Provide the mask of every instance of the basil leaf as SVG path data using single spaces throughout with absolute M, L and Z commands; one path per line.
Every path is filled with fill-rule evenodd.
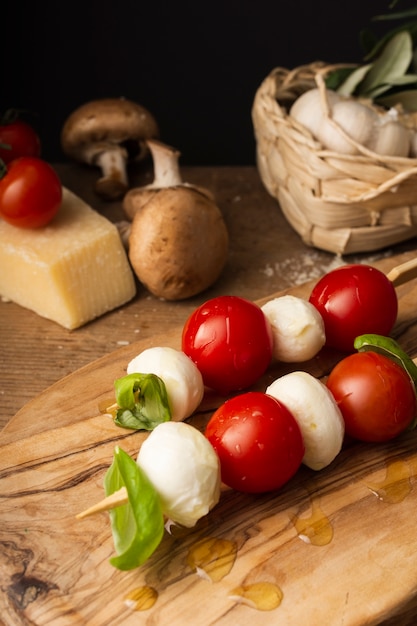
M 368 97 L 375 100 L 381 100 L 380 95 L 388 92 L 393 93 L 395 98 L 395 93 L 391 90 L 396 87 L 400 87 L 404 85 L 412 85 L 416 86 L 417 82 L 417 76 L 414 74 L 406 74 L 406 75 L 391 79 L 389 83 L 384 84 L 377 87 L 368 92 Z M 400 103 L 396 99 L 395 104 Z
M 116 398 L 116 402 L 119 408 L 116 413 L 115 422 L 118 426 L 135 430 L 153 430 L 158 424 L 171 420 L 171 413 L 165 384 L 162 379 L 154 374 L 145 374 L 133 373 L 116 380 L 114 384 Z
M 358 85 L 361 83 L 365 76 L 372 66 L 371 64 L 367 64 L 359 67 L 349 75 L 345 81 L 338 87 L 337 92 L 341 95 L 347 96 L 352 95 L 355 91 Z
M 357 337 L 354 342 L 354 347 L 359 351 L 372 351 L 380 353 L 392 359 L 405 369 L 417 390 L 417 366 L 411 358 L 394 339 L 376 334 L 366 334 Z
M 355 70 L 356 72 L 356 67 L 342 67 L 328 73 L 325 79 L 326 88 L 337 92 L 338 89 Z
M 417 82 L 417 74 L 416 74 L 409 73 L 402 76 L 391 78 L 390 82 L 391 86 L 401 86 L 411 84 L 416 84 Z
M 106 473 L 104 480 L 105 493 L 107 497 L 124 486 L 127 490 L 129 502 L 109 511 L 111 523 L 113 539 L 118 556 L 110 558 L 110 563 L 119 570 L 130 570 L 140 566 L 149 558 L 159 545 L 164 533 L 164 520 L 159 495 L 143 471 L 127 453 L 116 446 L 112 464 Z
M 413 53 L 413 48 L 411 35 L 407 32 L 401 31 L 388 41 L 381 54 L 374 62 L 365 77 L 361 86 L 361 93 L 366 94 L 373 89 L 385 83 L 389 83 L 394 78 L 403 75 L 407 70 L 411 64 Z

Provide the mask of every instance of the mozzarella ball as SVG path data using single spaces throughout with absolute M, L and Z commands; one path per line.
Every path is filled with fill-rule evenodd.
M 296 371 L 283 376 L 277 379 L 266 389 L 266 393 L 273 396 L 285 405 L 291 412 L 298 423 L 304 440 L 305 452 L 303 459 L 304 464 L 314 470 L 319 470 L 330 464 L 340 451 L 343 443 L 345 428 L 343 417 L 333 396 L 329 390 L 322 382 L 306 372 Z
M 273 357 L 282 362 L 301 362 L 306 361 L 314 357 L 324 345 L 326 340 L 324 323 L 322 317 L 316 308 L 309 301 L 290 295 L 284 295 L 271 300 L 261 307 L 271 326 L 273 334 Z
M 164 514 L 172 521 L 187 527 L 193 527 L 199 519 L 208 513 L 220 499 L 220 463 L 217 455 L 207 438 L 196 428 L 183 422 L 164 422 L 157 426 L 143 443 L 138 454 L 137 463 L 142 468 L 160 496 Z
M 204 395 L 204 385 L 201 374 L 194 362 L 183 352 L 169 347 L 153 347 L 145 350 L 129 362 L 127 369 L 127 374 L 135 373 L 148 374 L 154 374 L 163 380 L 165 384 L 173 421 L 182 421 L 191 415 L 199 405 Z

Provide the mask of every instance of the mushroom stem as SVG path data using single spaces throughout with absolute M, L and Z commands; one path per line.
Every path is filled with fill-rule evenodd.
M 128 188 L 128 181 L 126 167 L 128 156 L 126 151 L 118 146 L 115 146 L 98 153 L 94 160 L 95 164 L 101 168 L 102 176 L 96 181 L 96 192 L 101 196 L 107 199 L 114 199 L 118 198 L 126 192 Z
M 146 144 L 148 149 L 151 154 L 153 162 L 154 177 L 153 182 L 144 186 L 133 188 L 128 190 L 123 199 L 123 207 L 125 214 L 130 221 L 132 221 L 137 212 L 162 191 L 185 189 L 192 190 L 204 196 L 215 204 L 215 199 L 213 195 L 208 189 L 192 184 L 183 181 L 180 172 L 179 162 L 180 152 L 174 148 L 154 139 L 147 139 Z
M 128 250 L 129 244 L 128 244 L 131 228 L 131 222 L 127 220 L 122 220 L 120 221 L 115 223 L 116 226 L 118 230 L 121 240 L 126 250 Z
M 153 159 L 154 167 L 154 180 L 151 186 L 153 188 L 160 188 L 173 187 L 184 184 L 183 183 L 179 168 L 179 162 L 180 152 L 177 150 L 158 141 L 152 140 L 148 140 L 147 143 Z

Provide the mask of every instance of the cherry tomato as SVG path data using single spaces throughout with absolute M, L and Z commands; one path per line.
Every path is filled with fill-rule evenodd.
M 10 149 L 0 146 L 0 158 L 6 164 L 21 156 L 39 157 L 41 153 L 41 145 L 39 137 L 35 130 L 28 124 L 22 120 L 17 119 L 14 121 L 0 125 L 0 144 L 10 145 Z
M 304 443 L 299 426 L 291 412 L 275 398 L 260 392 L 253 391 L 241 394 L 226 401 L 212 416 L 204 433 L 215 449 L 220 461 L 222 481 L 231 488 L 248 493 L 259 493 L 278 489 L 294 475 L 300 466 L 304 455 Z
M 381 271 L 368 265 L 352 264 L 335 269 L 321 278 L 312 290 L 309 300 L 318 310 L 323 317 L 326 335 L 326 345 L 347 352 L 353 352 L 353 344 L 356 337 L 363 334 L 372 333 L 383 335 L 389 335 L 396 320 L 398 308 L 397 296 L 394 287 L 389 279 Z
M 226 393 L 247 388 L 259 379 L 271 362 L 273 341 L 270 323 L 259 306 L 245 299 L 235 296 L 218 296 L 203 304 L 192 313 L 184 325 L 182 337 L 182 349 L 196 364 L 202 375 L 205 385 L 221 393 Z
M 54 217 L 58 210 L 62 199 L 62 186 L 59 178 L 54 169 L 47 163 L 41 159 L 29 157 L 22 157 L 10 163 L 4 176 L 0 181 L 0 215 L 4 220 L 13 225 L 24 228 L 37 228 L 45 225 Z
M 335 366 L 328 377 L 327 386 L 333 395 L 342 413 L 345 423 L 345 430 L 346 434 L 356 439 L 369 442 L 380 442 L 387 441 L 397 436 L 411 424 L 416 412 L 416 395 L 414 386 L 409 376 L 403 368 L 388 357 L 372 351 L 357 352 L 346 357 Z

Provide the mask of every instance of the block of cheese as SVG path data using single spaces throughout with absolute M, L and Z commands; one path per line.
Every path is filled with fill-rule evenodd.
M 68 329 L 75 329 L 132 299 L 136 291 L 135 279 L 116 226 L 89 206 L 74 194 L 64 187 L 62 204 L 56 217 L 44 228 L 27 230 L 12 226 L 0 219 L 0 295 L 49 319 Z

